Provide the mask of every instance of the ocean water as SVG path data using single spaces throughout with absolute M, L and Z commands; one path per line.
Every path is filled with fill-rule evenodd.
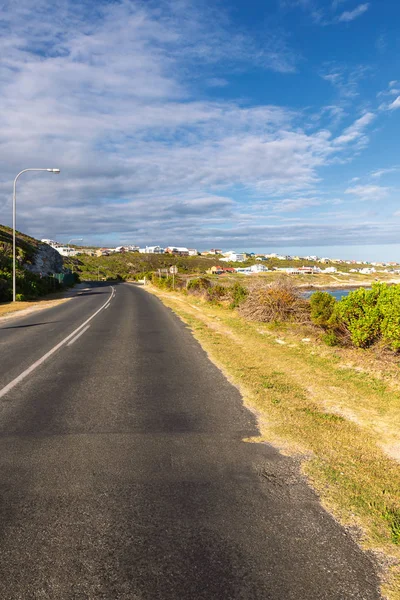
M 340 300 L 342 298 L 347 296 L 351 291 L 355 291 L 355 289 L 360 289 L 358 288 L 353 288 L 349 289 L 337 289 L 331 290 L 333 289 L 314 290 L 305 292 L 303 295 L 304 298 L 309 299 L 314 292 L 318 291 L 322 291 L 330 293 L 330 294 L 336 298 L 336 300 Z M 372 289 L 370 288 L 365 288 L 368 289 Z

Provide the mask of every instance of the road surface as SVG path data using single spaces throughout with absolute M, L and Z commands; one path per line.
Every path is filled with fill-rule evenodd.
M 242 441 L 258 434 L 256 417 L 243 406 L 241 396 L 210 361 L 184 324 L 154 296 L 129 283 L 112 286 L 95 284 L 65 304 L 27 316 L 0 321 L 0 599 L 5 600 L 31 599 L 178 600 L 214 599 L 289 600 L 375 600 L 379 598 L 377 574 L 371 561 L 353 542 L 349 535 L 320 507 L 316 497 L 299 476 L 297 463 L 265 445 Z

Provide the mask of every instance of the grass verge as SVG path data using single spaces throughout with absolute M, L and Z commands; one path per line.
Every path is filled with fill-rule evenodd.
M 68 298 L 62 298 L 60 293 L 58 294 L 52 294 L 48 296 L 32 301 L 14 302 L 0 303 L 0 318 L 2 317 L 9 316 L 22 311 L 34 311 L 52 307 L 53 306 L 60 304 L 68 300 Z
M 235 312 L 219 306 L 211 306 L 197 298 L 148 288 L 187 323 L 210 357 L 241 390 L 246 404 L 258 413 L 261 439 L 277 446 L 284 452 L 304 455 L 303 470 L 318 493 L 324 506 L 343 524 L 351 529 L 363 548 L 373 550 L 383 569 L 382 592 L 392 600 L 400 600 L 400 465 L 395 455 L 400 445 L 400 394 L 398 382 L 398 365 L 393 365 L 387 374 L 376 369 L 361 369 L 362 351 L 352 355 L 353 361 L 349 361 L 349 354 L 340 349 L 324 348 L 311 338 L 306 341 L 293 329 L 247 322 Z

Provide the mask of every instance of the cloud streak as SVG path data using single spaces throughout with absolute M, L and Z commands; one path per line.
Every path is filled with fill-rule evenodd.
M 341 22 L 350 22 L 356 19 L 365 13 L 369 8 L 369 3 L 365 3 L 357 6 L 354 10 L 350 11 L 345 11 L 338 17 L 338 21 Z
M 364 201 L 377 201 L 385 199 L 388 195 L 389 191 L 388 187 L 379 186 L 375 185 L 358 185 L 353 187 L 347 188 L 345 191 L 346 194 L 351 194 L 355 196 Z

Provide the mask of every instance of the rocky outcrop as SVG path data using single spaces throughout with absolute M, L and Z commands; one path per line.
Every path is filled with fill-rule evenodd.
M 34 273 L 45 275 L 51 275 L 57 273 L 61 273 L 65 271 L 63 264 L 63 257 L 53 248 L 47 244 L 39 244 L 33 261 L 31 264 L 26 264 L 25 268 Z

